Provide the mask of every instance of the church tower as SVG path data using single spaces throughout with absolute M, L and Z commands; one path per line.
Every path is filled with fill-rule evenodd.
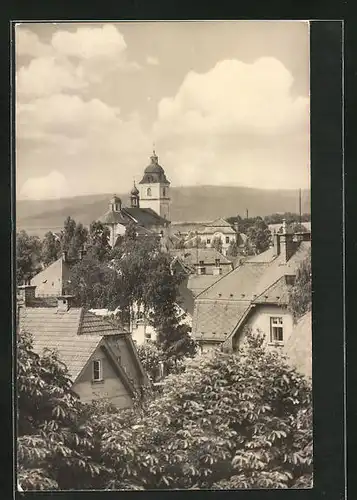
M 158 164 L 158 157 L 154 150 L 153 154 L 150 158 L 151 162 L 150 165 L 145 168 L 144 175 L 140 183 L 140 208 L 149 208 L 155 211 L 158 215 L 170 221 L 170 195 L 169 191 L 170 187 L 170 183 L 167 179 L 163 168 Z

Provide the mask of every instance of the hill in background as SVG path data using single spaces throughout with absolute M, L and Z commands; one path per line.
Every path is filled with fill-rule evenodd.
M 299 212 L 299 199 L 298 190 L 270 190 L 230 186 L 194 186 L 192 187 L 177 187 L 171 188 L 171 221 L 211 221 L 218 217 L 226 217 L 238 215 L 244 218 L 248 209 L 250 217 L 259 215 L 263 216 L 278 212 Z M 65 218 L 69 215 L 78 222 L 88 225 L 106 212 L 112 194 L 97 194 L 63 199 L 42 201 L 34 200 L 16 200 L 16 220 L 17 230 L 24 229 L 31 234 L 38 234 L 41 238 L 45 232 L 49 230 L 57 231 L 61 229 Z M 302 212 L 310 213 L 310 191 L 305 189 L 302 193 Z M 129 206 L 129 194 L 118 194 L 121 198 L 124 206 Z

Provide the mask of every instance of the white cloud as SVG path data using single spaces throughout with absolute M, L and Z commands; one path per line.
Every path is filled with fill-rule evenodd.
M 123 36 L 115 26 L 106 24 L 101 27 L 80 27 L 74 32 L 59 30 L 54 33 L 49 44 L 42 43 L 37 36 L 28 30 L 18 29 L 17 38 L 18 42 L 17 53 L 35 56 L 27 66 L 19 67 L 17 74 L 17 91 L 20 95 L 50 95 L 65 90 L 78 90 L 86 88 L 91 83 L 98 84 L 118 70 L 123 71 L 135 71 L 142 69 L 137 62 L 127 60 L 126 43 Z
M 52 38 L 52 44 L 55 50 L 60 54 L 76 57 L 80 59 L 101 58 L 108 58 L 113 59 L 117 57 L 120 58 L 125 51 L 127 46 L 123 36 L 116 27 L 110 24 L 106 24 L 100 27 L 80 27 L 74 32 L 64 31 L 62 30 L 55 33 Z
M 64 90 L 78 90 L 88 86 L 87 82 L 83 79 L 74 65 L 67 60 L 60 59 L 52 56 L 53 57 L 41 57 L 33 59 L 28 66 L 20 68 L 17 74 L 16 81 L 16 88 L 19 98 L 23 95 L 32 96 L 44 96 L 54 94 Z
M 146 59 L 147 64 L 152 65 L 159 65 L 159 61 L 157 57 L 152 56 L 148 56 Z
M 58 198 L 64 197 L 68 191 L 65 177 L 60 173 L 56 171 L 52 171 L 46 176 L 34 178 L 29 178 L 23 185 L 19 194 L 21 198 L 26 198 L 42 200 Z
M 301 97 L 293 98 L 290 92 L 293 81 L 292 76 L 281 62 L 273 58 L 262 58 L 252 64 L 248 64 L 235 60 L 222 60 L 216 66 L 206 73 L 200 74 L 193 72 L 188 73 L 174 98 L 163 98 L 158 105 L 158 118 L 155 128 L 157 134 L 165 136 L 169 134 L 207 134 L 222 135 L 247 132 L 272 135 L 282 132 L 286 133 L 297 128 L 307 127 L 309 118 L 309 100 Z
M 15 44 L 16 54 L 21 56 L 26 55 L 37 57 L 41 57 L 51 55 L 53 51 L 52 47 L 49 45 L 41 42 L 37 34 L 34 33 L 22 26 L 16 26 L 15 33 Z

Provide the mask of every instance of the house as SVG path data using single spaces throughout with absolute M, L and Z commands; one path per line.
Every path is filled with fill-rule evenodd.
M 293 285 L 297 269 L 302 261 L 309 253 L 311 246 L 311 241 L 301 241 L 300 237 L 285 233 L 275 234 L 274 245 L 266 251 L 261 254 L 248 259 L 231 272 L 221 277 L 218 281 L 202 292 L 195 299 L 192 334 L 204 350 L 218 345 L 227 350 L 237 350 L 242 339 L 245 327 L 249 327 L 253 330 L 260 330 L 266 334 L 267 345 L 283 347 L 291 335 L 293 328 L 293 318 L 287 307 L 289 294 L 289 288 Z
M 312 374 L 312 315 L 310 310 L 299 319 L 294 327 L 291 335 L 284 346 L 284 351 L 292 365 L 301 373 L 310 378 Z
M 63 252 L 61 257 L 37 274 L 31 279 L 30 284 L 35 287 L 36 295 L 40 297 L 49 296 L 56 297 L 67 293 L 67 289 L 70 283 L 71 267 L 77 260 L 68 259 L 67 252 Z
M 172 229 L 177 235 L 177 231 L 181 231 L 181 233 L 184 236 L 185 240 L 184 244 L 186 248 L 190 248 L 202 245 L 206 245 L 207 247 L 211 247 L 212 243 L 215 239 L 220 239 L 222 242 L 222 254 L 226 255 L 229 247 L 233 242 L 237 244 L 238 248 L 243 248 L 246 240 L 246 236 L 238 231 L 238 226 L 234 227 L 223 218 L 218 218 L 212 222 L 200 223 L 178 223 L 173 225 Z
M 191 274 L 208 275 L 224 275 L 233 269 L 233 265 L 231 261 L 222 254 L 213 248 L 190 248 L 192 249 L 176 250 L 171 250 L 170 254 L 173 258 L 181 261 L 187 268 L 191 270 Z
M 21 331 L 26 331 L 33 336 L 35 352 L 40 354 L 46 348 L 57 351 L 60 359 L 67 367 L 69 376 L 73 383 L 72 389 L 83 402 L 90 402 L 96 399 L 107 398 L 118 407 L 123 408 L 131 407 L 136 396 L 148 383 L 148 378 L 139 359 L 135 346 L 129 333 L 123 329 L 119 330 L 113 323 L 88 311 L 81 307 L 72 307 L 73 296 L 63 296 L 46 298 L 42 297 L 36 297 L 34 286 L 24 285 L 18 288 L 18 326 Z
M 158 157 L 154 150 L 150 164 L 145 169 L 143 177 L 139 184 L 140 190 L 136 187 L 135 182 L 130 194 L 130 207 L 124 207 L 120 198 L 114 195 L 109 204 L 109 209 L 99 220 L 110 229 L 110 245 L 114 246 L 118 237 L 124 234 L 127 226 L 131 221 L 137 226 L 140 233 L 153 233 L 163 236 L 169 234 L 170 220 L 170 183 L 167 179 L 163 168 L 158 162 Z

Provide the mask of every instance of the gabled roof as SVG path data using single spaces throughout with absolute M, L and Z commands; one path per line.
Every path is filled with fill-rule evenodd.
M 33 345 L 35 352 L 40 353 L 46 348 L 58 351 L 61 361 L 67 366 L 70 378 L 74 382 L 93 353 L 101 341 L 103 337 L 88 335 L 77 335 L 81 314 L 81 308 L 72 309 L 63 313 L 57 313 L 57 308 L 24 308 L 20 310 L 20 329 L 29 333 L 33 336 L 34 345 Z
M 221 277 L 218 281 L 198 295 L 195 300 L 195 309 L 193 317 L 193 335 L 197 338 L 211 339 L 214 329 L 218 330 L 215 335 L 223 340 L 227 329 L 230 325 L 231 329 L 228 333 L 227 339 L 233 335 L 243 316 L 251 306 L 261 304 L 265 299 L 277 304 L 285 303 L 287 291 L 285 281 L 285 275 L 295 275 L 297 268 L 310 249 L 310 242 L 301 242 L 299 248 L 286 264 L 282 254 L 274 257 L 274 249 L 270 249 L 265 252 L 246 261 L 229 273 Z M 215 324 L 214 317 L 222 318 L 221 326 Z M 224 320 L 224 311 L 227 306 L 229 320 Z
M 29 333 L 33 336 L 35 352 L 41 352 L 45 348 L 57 350 L 60 356 L 61 361 L 66 364 L 71 380 L 74 382 L 95 350 L 106 335 L 125 335 L 125 332 L 120 332 L 109 322 L 81 308 L 71 308 L 67 311 L 58 311 L 55 307 L 37 308 L 20 308 L 19 323 L 20 329 Z
M 216 231 L 218 231 L 229 234 L 236 234 L 236 232 L 232 226 L 225 219 L 221 218 L 217 218 L 217 219 L 207 224 L 203 232 L 212 234 Z
M 175 257 L 177 257 L 187 265 L 192 266 L 198 265 L 199 261 L 203 261 L 205 265 L 214 265 L 217 259 L 219 260 L 221 265 L 232 265 L 231 261 L 226 257 L 215 249 L 213 248 L 192 248 L 188 249 L 170 250 L 170 254 Z
M 205 274 L 207 275 L 193 275 L 189 276 L 187 285 L 188 289 L 192 291 L 193 295 L 196 297 L 205 290 L 221 279 L 222 275 L 211 275 Z

